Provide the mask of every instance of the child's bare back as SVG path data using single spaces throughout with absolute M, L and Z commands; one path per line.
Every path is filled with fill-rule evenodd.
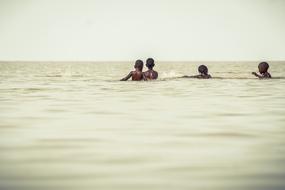
M 146 65 L 147 69 L 148 67 L 148 71 L 144 72 L 144 76 L 146 80 L 156 80 L 158 77 L 158 72 L 154 71 L 153 68 L 155 66 L 154 59 L 150 58 L 148 60 L 147 58 Z
M 143 80 L 143 72 L 139 71 L 133 71 L 132 70 L 131 75 L 133 81 L 138 81 Z
M 143 61 L 139 60 L 137 60 L 134 66 L 135 70 L 136 71 L 131 71 L 127 76 L 120 80 L 123 81 L 127 81 L 128 79 L 132 78 L 133 81 L 139 81 L 144 80 L 144 75 L 142 71 L 143 69 Z
M 144 72 L 144 75 L 147 80 L 154 80 L 158 78 L 158 73 L 157 72 L 152 70 L 147 70 L 149 71 Z

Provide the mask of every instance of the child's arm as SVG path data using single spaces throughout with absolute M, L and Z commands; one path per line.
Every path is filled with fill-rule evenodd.
M 127 76 L 120 80 L 121 81 L 126 81 L 130 78 L 132 77 L 132 72 L 130 72 Z
M 253 75 L 259 78 L 262 78 L 262 76 L 257 74 L 256 72 L 252 72 Z
M 201 75 L 195 75 L 193 76 L 188 76 L 188 78 L 201 78 Z
M 182 78 L 195 78 L 195 76 L 190 76 L 185 75 L 185 76 L 180 77 Z

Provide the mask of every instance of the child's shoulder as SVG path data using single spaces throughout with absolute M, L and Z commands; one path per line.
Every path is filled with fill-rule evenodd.
M 272 77 L 270 73 L 267 73 L 267 77 L 269 78 L 273 78 Z
M 270 73 L 264 73 L 262 76 L 262 78 L 272 78 Z

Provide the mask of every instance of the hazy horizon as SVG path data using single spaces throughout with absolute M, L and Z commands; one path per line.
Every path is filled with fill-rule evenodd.
M 136 62 L 134 61 L 141 58 L 136 58 L 138 59 L 128 60 L 0 60 L 0 63 L 11 62 L 18 62 L 25 63 L 34 62 L 32 63 L 40 62 L 44 62 L 42 63 L 49 62 L 55 62 L 59 63 L 63 62 L 64 63 L 72 63 L 76 62 L 87 63 L 93 62 L 91 63 L 102 63 L 109 62 L 113 63 L 132 62 Z M 257 62 L 261 62 L 265 61 L 270 63 L 271 62 L 285 62 L 285 60 L 213 60 L 215 61 L 207 60 L 155 60 L 155 62 L 164 62 L 171 63 L 175 62 L 184 63 L 201 63 L 205 62 L 205 63 L 209 62 L 216 63 L 225 63 L 229 62 L 230 63 L 239 62 L 244 63 L 248 62 L 249 63 Z M 145 59 L 140 59 L 144 62 L 145 62 Z

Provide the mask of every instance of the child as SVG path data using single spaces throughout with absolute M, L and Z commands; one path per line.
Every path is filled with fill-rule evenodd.
M 258 65 L 259 73 L 262 75 L 260 75 L 255 72 L 253 72 L 251 73 L 260 79 L 264 79 L 271 78 L 271 74 L 269 72 L 268 74 L 269 64 L 266 62 L 262 62 Z
M 183 78 L 193 78 L 204 79 L 208 79 L 212 78 L 211 75 L 208 74 L 208 70 L 207 66 L 203 65 L 200 65 L 198 68 L 198 72 L 200 73 L 199 75 L 191 76 L 183 76 Z
M 148 60 L 147 58 L 146 65 L 147 69 L 148 67 L 148 71 L 144 72 L 144 76 L 146 80 L 156 80 L 158 78 L 158 74 L 157 72 L 153 70 L 154 65 L 155 67 L 154 60 L 155 59 L 150 58 Z
M 130 78 L 132 77 L 132 80 L 135 81 L 139 81 L 144 80 L 144 76 L 142 71 L 143 69 L 143 62 L 142 60 L 138 60 L 135 62 L 135 66 L 134 64 L 135 71 L 131 71 L 125 78 L 121 79 L 121 81 L 126 81 Z

